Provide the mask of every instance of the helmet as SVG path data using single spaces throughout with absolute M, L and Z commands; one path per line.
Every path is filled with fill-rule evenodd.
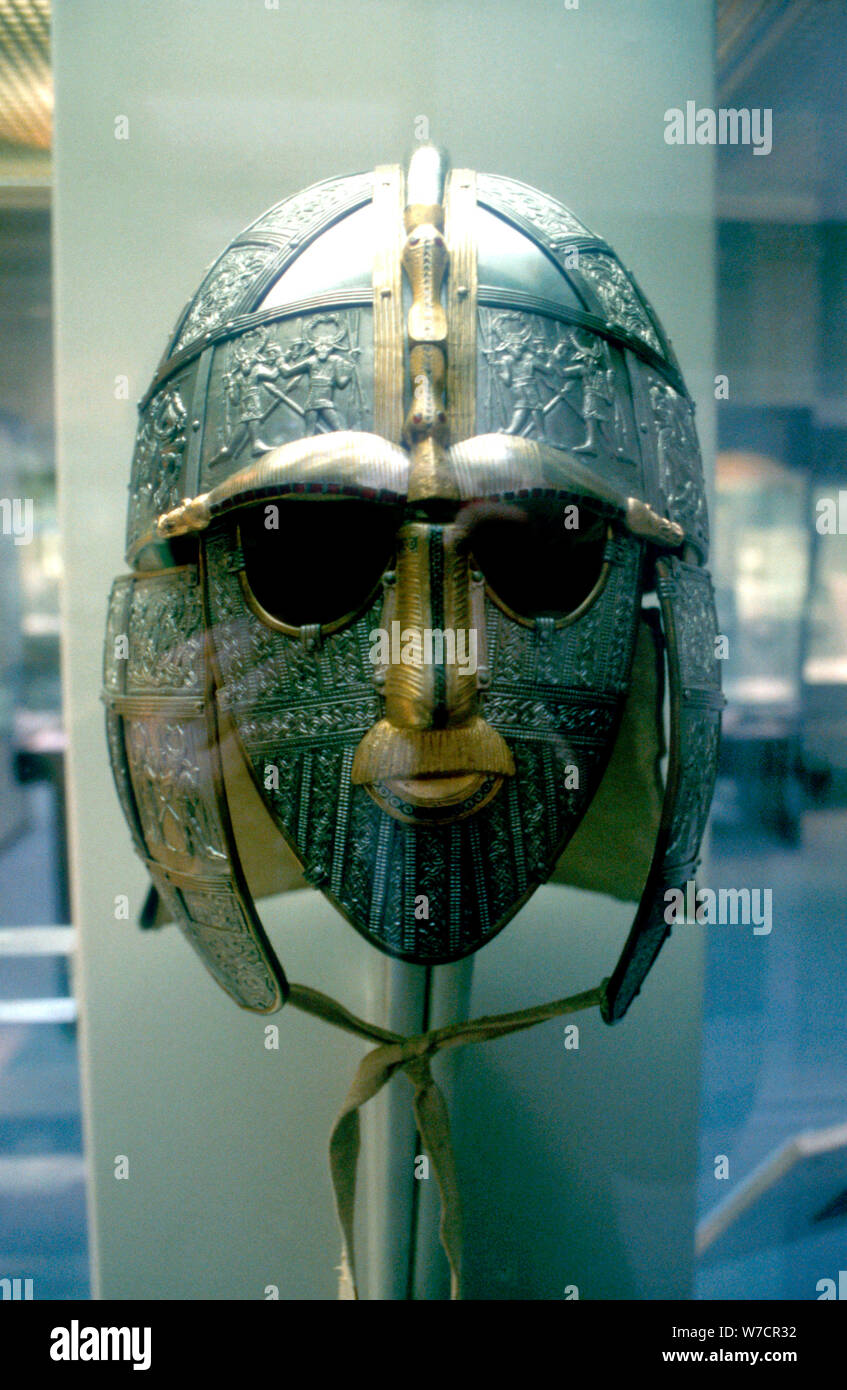
M 422 144 L 407 165 L 323 182 L 271 208 L 224 250 L 179 318 L 141 408 L 130 486 L 127 557 L 131 572 L 112 586 L 105 656 L 105 693 L 111 759 L 124 814 L 162 902 L 221 985 L 245 1008 L 271 1012 L 284 1002 L 288 985 L 253 904 L 267 888 L 314 884 L 375 947 L 403 960 L 434 965 L 467 956 L 499 932 L 538 885 L 555 877 L 641 900 L 622 958 L 604 985 L 602 1012 L 610 1023 L 624 1014 L 669 932 L 666 895 L 692 877 L 712 793 L 722 708 L 702 471 L 692 408 L 674 353 L 651 306 L 609 246 L 556 201 L 512 179 L 449 168 L 440 150 Z M 663 795 L 657 777 L 662 738 L 662 644 L 670 689 L 669 755 Z

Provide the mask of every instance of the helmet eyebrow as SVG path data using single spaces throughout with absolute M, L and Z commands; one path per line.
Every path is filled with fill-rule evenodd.
M 402 502 L 407 496 L 410 468 L 409 456 L 402 448 L 378 436 L 363 432 L 341 431 L 299 440 L 274 448 L 209 491 L 184 501 L 160 517 L 155 528 L 160 539 L 204 531 L 215 517 L 246 503 L 291 492 L 363 496 L 376 500 Z M 687 539 L 681 526 L 659 515 L 648 503 L 605 482 L 571 453 L 530 439 L 490 433 L 451 446 L 447 461 L 458 482 L 460 498 L 470 500 L 534 493 L 564 494 L 593 499 L 602 514 L 618 517 L 630 532 L 664 549 L 677 549 Z
M 617 516 L 632 534 L 648 540 L 662 548 L 677 549 L 687 539 L 682 527 L 661 516 L 644 500 L 627 494 L 601 478 L 570 452 L 527 438 L 497 433 L 477 436 L 452 446 L 449 451 L 449 462 L 457 478 L 461 497 L 467 500 L 535 493 L 562 494 L 590 498 L 601 514 Z
M 168 538 L 204 530 L 215 517 L 245 503 L 286 493 L 320 492 L 341 495 L 367 496 L 373 500 L 404 501 L 407 490 L 410 460 L 403 449 L 379 436 L 363 432 L 338 431 L 324 435 L 297 440 L 272 449 L 207 492 L 183 501 L 159 518 L 155 529 L 159 538 Z

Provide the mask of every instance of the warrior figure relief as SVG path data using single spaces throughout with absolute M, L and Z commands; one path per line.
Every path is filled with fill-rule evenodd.
M 355 359 L 361 349 L 349 343 L 348 329 L 334 314 L 311 321 L 304 335 L 286 347 L 268 338 L 268 330 L 262 327 L 246 335 L 233 345 L 231 364 L 224 376 L 227 407 L 227 454 L 235 452 L 245 431 L 249 434 L 252 455 L 258 456 L 274 446 L 261 437 L 261 426 L 282 402 L 304 421 L 304 435 L 340 430 L 346 427 L 335 402 L 335 392 L 352 385 L 356 405 L 360 406 L 361 400 Z M 282 388 L 281 381 L 300 376 L 308 377 L 307 397 L 302 403 Z
M 572 447 L 573 452 L 596 456 L 604 447 L 618 455 L 623 455 L 624 426 L 615 385 L 616 376 L 606 344 L 595 335 L 577 328 L 566 329 L 553 345 L 524 316 L 513 312 L 502 312 L 491 321 L 491 346 L 482 348 L 491 370 L 491 385 L 500 397 L 500 408 L 509 421 L 501 432 L 513 435 L 528 435 L 544 440 L 546 418 L 561 404 L 585 427 L 585 437 Z M 581 385 L 581 402 L 579 406 L 568 395 L 576 387 Z M 509 405 L 503 399 L 503 387 L 508 388 Z
M 504 311 L 491 323 L 496 337 L 494 345 L 483 350 L 498 379 L 509 389 L 512 408 L 511 417 L 502 432 L 511 435 L 526 435 L 534 425 L 536 437 L 544 439 L 545 400 L 542 391 L 542 381 L 552 385 L 549 374 L 553 364 L 548 345 L 539 337 L 533 337 L 531 324 L 523 315 Z
M 654 382 L 648 390 L 654 415 L 660 482 L 666 493 L 677 492 L 676 501 L 685 500 L 692 489 L 692 480 L 685 475 L 690 472 L 687 465 L 689 449 L 682 412 L 682 401 L 665 382 Z M 685 480 L 681 489 L 675 480 L 681 477 Z
M 573 447 L 573 452 L 597 455 L 601 434 L 611 425 L 613 433 L 617 424 L 616 413 L 615 374 L 609 362 L 606 346 L 602 340 L 591 335 L 580 335 L 577 330 L 572 330 L 567 338 L 558 342 L 552 355 L 558 363 L 569 353 L 575 354 L 569 365 L 561 369 L 563 377 L 574 378 L 582 385 L 582 415 L 587 431 L 585 441 Z M 568 381 L 563 389 L 574 383 Z
M 341 347 L 346 332 L 334 315 L 313 322 L 309 327 L 305 344 L 295 344 L 289 351 L 289 358 L 303 345 L 307 350 L 299 361 L 288 362 L 281 369 L 281 374 L 288 377 L 304 373 L 308 375 L 309 387 L 303 410 L 307 435 L 344 429 L 345 425 L 335 405 L 334 392 L 357 381 L 355 357 L 361 349 L 354 347 Z

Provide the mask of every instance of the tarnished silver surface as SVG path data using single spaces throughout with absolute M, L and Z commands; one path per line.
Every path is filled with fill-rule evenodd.
M 656 373 L 648 370 L 643 374 L 652 414 L 653 427 L 651 439 L 655 450 L 660 496 L 665 502 L 668 515 L 682 526 L 688 538 L 704 559 L 708 553 L 709 539 L 703 472 L 691 403 Z
M 135 575 L 115 581 L 109 613 L 104 681 L 110 749 L 121 806 L 162 898 L 216 978 L 247 1008 L 274 1009 L 284 1000 L 285 979 L 258 921 L 236 852 L 219 747 L 223 717 L 270 816 L 308 876 L 370 941 L 393 956 L 431 964 L 458 958 L 489 940 L 547 877 L 585 813 L 611 754 L 629 685 L 642 593 L 658 583 L 667 638 L 673 714 L 671 766 L 654 870 L 627 947 L 608 988 L 606 1017 L 622 1016 L 668 931 L 657 915 L 662 889 L 692 873 L 714 780 L 720 701 L 711 585 L 704 568 L 709 534 L 693 410 L 671 348 L 649 303 L 609 246 L 555 199 L 510 179 L 447 168 L 438 152 L 420 147 L 407 177 L 395 165 L 313 186 L 258 217 L 214 263 L 179 320 L 141 409 L 131 478 L 127 554 Z M 414 632 L 471 628 L 480 642 L 474 679 L 458 678 L 442 654 L 411 674 L 371 657 L 375 632 L 390 630 L 398 613 Z M 320 538 L 340 504 L 367 505 L 375 536 L 391 526 L 368 593 L 358 589 Z M 512 562 L 509 538 L 484 542 L 488 523 L 534 528 L 561 557 L 546 579 L 553 588 L 585 572 L 569 598 L 526 594 L 538 551 Z M 307 528 L 316 541 L 272 613 L 252 587 L 257 556 L 267 585 Z M 305 612 L 312 589 L 334 597 L 334 612 L 299 626 L 284 617 L 290 606 Z M 577 535 L 565 533 L 565 507 L 575 508 Z
M 617 539 L 607 545 L 608 579 L 596 602 L 574 624 L 558 629 L 551 620 L 526 627 L 512 620 L 489 599 L 484 612 L 487 680 L 481 711 L 514 750 L 516 773 L 506 792 L 457 825 L 421 829 L 390 817 L 362 788 L 349 785 L 354 749 L 381 713 L 378 686 L 368 654 L 369 632 L 383 621 L 381 601 L 343 631 L 306 650 L 300 638 L 271 631 L 243 604 L 241 556 L 232 529 L 221 526 L 208 540 L 209 610 L 219 678 L 219 698 L 237 730 L 260 794 L 302 863 L 308 880 L 324 890 L 358 929 L 392 955 L 418 962 L 444 962 L 476 950 L 512 916 L 529 891 L 544 882 L 580 820 L 606 765 L 626 692 L 639 608 L 640 543 Z M 420 894 L 429 902 L 427 918 L 414 917 Z M 568 769 L 579 768 L 578 787 Z
M 314 298 L 326 300 L 351 292 L 364 293 L 370 300 L 374 240 L 377 220 L 373 204 L 368 202 L 328 228 L 295 258 L 284 273 L 274 282 L 257 308 L 262 313 L 284 309 Z
M 214 349 L 209 382 L 201 458 L 201 485 L 207 486 L 246 458 L 259 456 L 282 443 L 316 434 L 342 430 L 366 430 L 371 427 L 373 407 L 373 338 L 371 310 L 355 308 L 297 316 L 255 326 Z
M 130 555 L 139 541 L 151 531 L 157 516 L 173 507 L 183 494 L 184 468 L 196 369 L 192 367 L 172 377 L 148 402 L 140 417 L 130 482 L 130 501 L 127 536 L 127 550 Z
M 242 881 L 234 851 L 223 794 L 216 720 L 209 699 L 205 625 L 196 567 L 189 566 L 150 576 L 116 581 L 111 595 L 104 677 L 110 752 L 118 793 L 138 850 L 166 904 L 211 973 L 242 1007 L 262 1012 L 277 1010 L 286 995 L 285 977 L 268 945 Z
M 510 310 L 479 309 L 478 418 L 487 420 L 489 429 L 535 439 L 583 455 L 587 467 L 632 493 L 642 496 L 641 457 L 625 365 L 620 350 L 585 328 L 545 316 Z
M 481 200 L 511 219 L 541 243 L 558 262 L 569 281 L 577 290 L 586 309 L 597 316 L 606 329 L 625 335 L 671 361 L 669 348 L 631 276 L 623 268 L 608 245 L 588 231 L 568 210 L 551 198 L 514 181 L 492 176 L 479 176 Z
M 521 182 L 497 175 L 479 174 L 478 179 L 479 200 L 508 213 L 533 236 L 541 239 L 560 255 L 575 241 L 599 241 L 592 232 L 568 209 L 549 196 Z
M 671 727 L 665 803 L 654 858 L 637 917 L 615 971 L 607 984 L 603 1013 L 608 1023 L 623 1018 L 671 930 L 666 920 L 666 889 L 683 887 L 696 874 L 698 852 L 708 816 L 717 769 L 723 701 L 719 663 L 716 656 L 717 625 L 711 581 L 707 571 L 672 557 L 657 561 L 658 588 L 667 643 L 671 701 Z
M 214 264 L 182 319 L 169 354 L 174 355 L 238 313 L 254 311 L 260 301 L 262 284 L 278 281 L 300 251 L 334 219 L 367 199 L 370 189 L 370 174 L 326 181 L 282 202 L 254 222 Z

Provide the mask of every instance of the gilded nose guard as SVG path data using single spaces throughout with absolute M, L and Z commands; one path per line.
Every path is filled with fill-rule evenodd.
M 468 558 L 460 548 L 457 526 L 424 520 L 407 522 L 398 535 L 396 581 L 385 605 L 391 624 L 384 674 L 385 716 L 362 738 L 353 761 L 351 781 L 364 786 L 382 808 L 407 823 L 456 821 L 480 810 L 497 792 L 504 776 L 514 774 L 514 759 L 505 741 L 478 713 L 479 645 L 484 629 L 480 604 L 472 613 L 472 583 Z M 438 150 L 421 149 L 410 165 L 404 221 L 407 236 L 401 259 L 413 294 L 407 328 L 413 394 L 403 433 L 410 452 L 408 500 L 429 514 L 458 501 L 461 492 L 447 452 L 447 413 L 444 394 L 447 365 L 447 320 L 440 296 L 449 259 L 443 233 L 444 162 Z
M 363 784 L 384 809 L 403 821 L 457 820 L 480 809 L 497 793 L 503 777 L 514 773 L 514 759 L 503 738 L 479 715 L 477 691 L 487 678 L 482 611 L 482 579 L 472 577 L 469 561 L 461 546 L 458 526 L 410 521 L 398 534 L 396 571 L 387 583 L 382 628 L 371 633 L 372 655 L 385 698 L 385 717 L 369 730 L 356 751 L 351 776 L 354 784 Z

